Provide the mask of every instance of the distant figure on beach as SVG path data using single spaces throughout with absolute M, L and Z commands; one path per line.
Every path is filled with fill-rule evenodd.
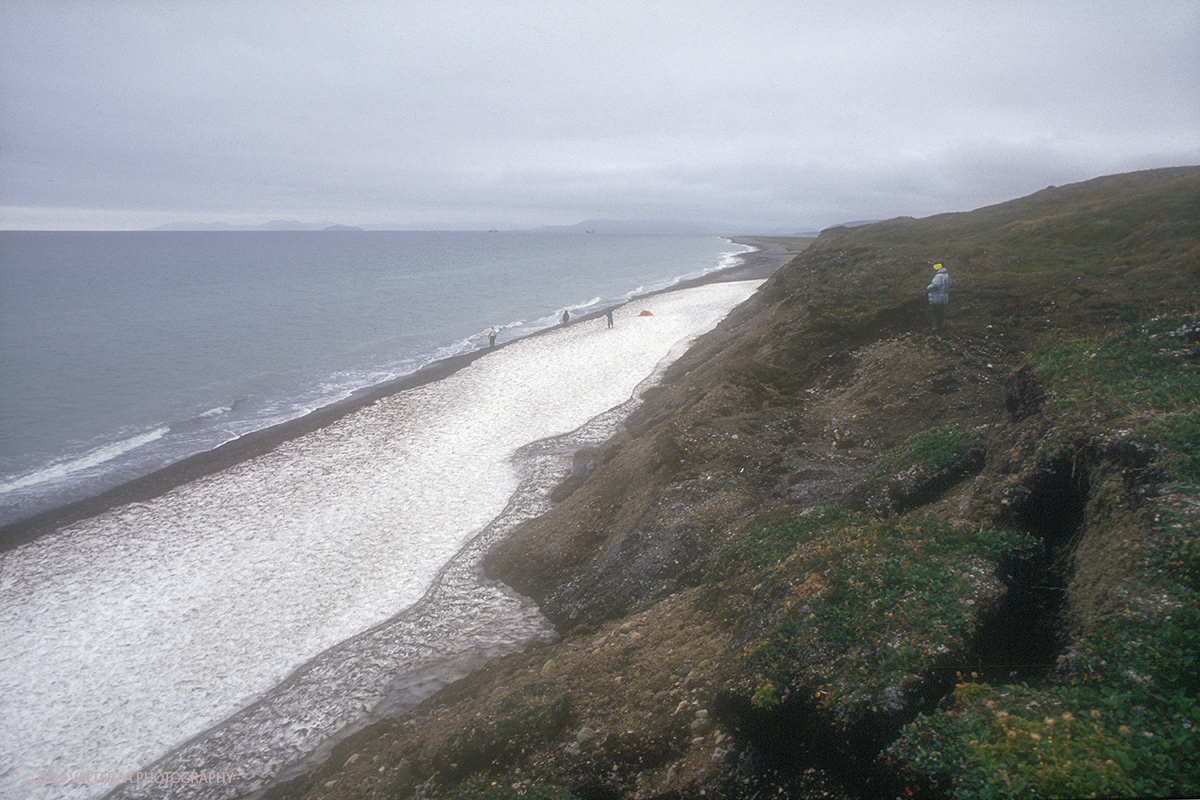
M 494 327 L 488 330 L 489 343 L 489 347 L 495 347 L 495 344 L 498 333 L 498 330 Z
M 569 312 L 565 309 L 562 315 L 561 321 L 564 326 L 568 324 L 569 320 Z
M 607 327 L 611 329 L 614 326 L 613 311 L 610 307 L 610 309 L 606 310 L 605 314 L 607 322 Z
M 944 326 L 945 309 L 948 303 L 951 280 L 948 272 L 941 262 L 934 265 L 935 271 L 934 277 L 926 289 L 932 320 L 933 331 L 937 332 L 942 330 Z

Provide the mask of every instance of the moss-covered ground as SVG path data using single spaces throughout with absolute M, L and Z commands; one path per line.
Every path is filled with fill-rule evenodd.
M 1048 390 L 1048 414 L 1075 419 L 1086 409 L 1101 409 L 1105 418 L 1131 428 L 1141 446 L 1154 449 L 1159 470 L 1146 503 L 1147 530 L 1139 543 L 1129 530 L 1129 543 L 1140 545 L 1110 590 L 1119 595 L 1115 610 L 1102 624 L 1078 625 L 1076 639 L 1050 674 L 1036 682 L 997 684 L 962 675 L 953 693 L 937 712 L 922 716 L 906 727 L 889 752 L 910 770 L 954 797 L 1012 797 L 1031 792 L 1043 797 L 1125 797 L 1196 796 L 1200 788 L 1200 632 L 1200 483 L 1195 466 L 1200 454 L 1200 427 L 1196 423 L 1200 402 L 1200 318 L 1169 316 L 1128 327 L 1112 336 L 1074 341 L 1036 354 L 1037 369 Z
M 496 568 L 565 622 L 560 643 L 499 659 L 408 713 L 345 743 L 325 767 L 274 791 L 270 798 L 582 798 L 966 798 L 1200 796 L 1200 398 L 1200 167 L 1122 175 L 1061 187 L 977 211 L 828 232 L 674 365 L 622 434 L 604 448 L 590 477 L 552 512 L 522 528 Z M 923 290 L 935 261 L 947 264 L 955 283 L 946 333 L 929 334 Z M 661 542 L 687 542 L 662 557 Z

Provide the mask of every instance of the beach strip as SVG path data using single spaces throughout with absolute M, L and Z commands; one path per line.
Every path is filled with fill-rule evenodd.
M 11 700 L 0 714 L 1 750 L 12 754 L 7 774 L 20 775 L 68 752 L 86 764 L 118 764 L 132 771 L 213 724 L 221 730 L 200 743 L 203 763 L 212 764 L 211 742 L 219 742 L 225 764 L 257 764 L 255 780 L 264 780 L 298 753 L 308 752 L 376 707 L 397 708 L 479 658 L 547 631 L 536 612 L 502 589 L 494 618 L 479 613 L 478 573 L 469 566 L 451 576 L 462 592 L 418 615 L 421 622 L 404 634 L 406 622 L 367 644 L 361 633 L 412 607 L 448 578 L 444 566 L 484 531 L 513 504 L 526 480 L 542 498 L 569 468 L 572 445 L 553 443 L 549 469 L 528 474 L 512 454 L 549 436 L 565 435 L 631 401 L 641 383 L 752 293 L 758 282 L 717 283 L 643 298 L 620 310 L 613 330 L 600 319 L 559 327 L 484 354 L 435 381 L 379 396 L 308 432 L 285 439 L 269 450 L 140 501 L 120 504 L 4 554 L 4 583 L 0 590 L 0 645 L 11 655 L 0 664 L 0 685 Z M 416 686 L 394 687 L 396 676 L 423 672 Z M 515 630 L 486 621 L 495 618 L 516 619 Z M 613 433 L 600 425 L 594 445 Z M 22 638 L 38 630 L 33 648 Z M 540 513 L 536 502 L 520 513 Z M 88 733 L 103 724 L 104 737 Z
M 489 351 L 481 349 L 440 360 L 397 380 L 365 389 L 342 401 L 314 411 L 302 417 L 243 435 L 212 450 L 192 456 L 88 498 L 53 508 L 0 528 L 0 554 L 73 523 L 128 503 L 146 502 L 176 487 L 266 453 L 283 443 L 332 424 L 346 415 L 386 397 L 444 379 L 469 365 Z M 685 280 L 659 291 L 634 296 L 629 302 L 635 303 L 656 294 L 720 282 L 765 279 L 806 247 L 810 239 L 765 237 L 735 237 L 732 242 L 758 248 L 741 256 L 739 263 L 727 269 L 715 271 L 698 278 Z M 601 317 L 603 312 L 598 311 L 575 320 L 581 322 Z M 518 339 L 498 345 L 508 346 Z

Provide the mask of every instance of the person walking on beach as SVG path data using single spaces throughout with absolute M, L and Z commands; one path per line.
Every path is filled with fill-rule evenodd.
M 932 320 L 932 326 L 934 333 L 942 330 L 944 326 L 945 311 L 948 303 L 951 280 L 948 272 L 941 262 L 934 265 L 935 273 L 932 280 L 926 289 Z
M 561 318 L 561 322 L 564 326 L 568 324 L 569 320 L 569 312 L 565 309 Z
M 614 325 L 613 315 L 613 311 L 610 307 L 610 309 L 606 310 L 605 314 L 607 322 L 607 327 L 611 329 Z
M 498 330 L 494 327 L 488 330 L 489 343 L 489 347 L 495 348 L 496 339 L 498 334 Z

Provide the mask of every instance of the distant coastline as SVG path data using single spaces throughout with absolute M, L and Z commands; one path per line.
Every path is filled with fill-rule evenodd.
M 596 219 L 569 225 L 553 225 L 508 230 L 486 229 L 492 233 L 538 233 L 636 235 L 681 235 L 723 236 L 733 226 L 710 223 L 697 223 L 651 220 L 647 221 Z M 417 229 L 386 223 L 352 225 L 327 221 L 308 223 L 295 220 L 278 219 L 254 225 L 189 221 L 165 224 L 141 230 L 144 232 L 412 232 Z M 803 238 L 811 234 L 779 231 L 757 235 L 784 238 Z M 485 228 L 474 231 L 433 228 L 428 231 L 461 232 L 485 232 Z M 849 228 L 868 223 L 864 222 L 849 222 L 841 224 Z

